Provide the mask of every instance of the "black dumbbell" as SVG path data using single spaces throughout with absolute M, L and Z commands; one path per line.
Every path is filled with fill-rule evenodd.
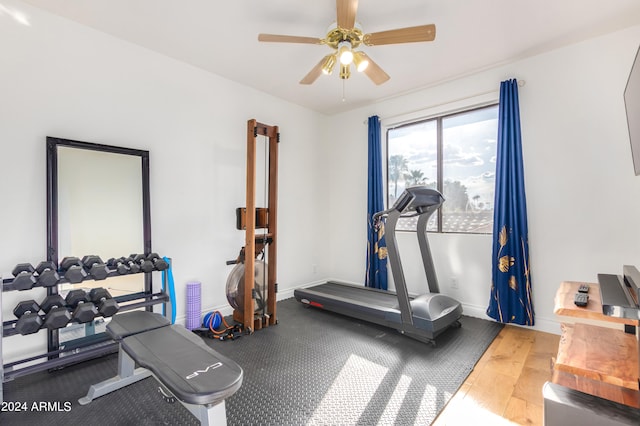
M 58 294 L 47 296 L 40 305 L 41 309 L 46 313 L 44 324 L 49 330 L 58 329 L 64 327 L 71 321 L 72 317 L 71 313 L 65 306 L 65 300 Z
M 65 257 L 60 264 L 60 267 L 64 274 L 64 278 L 70 283 L 80 283 L 87 277 L 87 273 L 84 268 L 82 263 L 79 258 L 75 257 Z
M 99 256 L 95 255 L 88 255 L 83 257 L 82 263 L 85 269 L 94 280 L 103 280 L 107 278 L 109 273 L 109 269 Z
M 152 253 L 147 256 L 147 260 L 153 264 L 155 270 L 161 271 L 165 270 L 169 268 L 169 265 L 167 261 L 166 261 L 162 258 L 156 253 Z
M 140 265 L 134 262 L 132 258 L 128 258 L 122 257 L 120 260 L 128 267 L 131 273 L 136 273 L 140 272 Z
M 107 261 L 107 266 L 110 268 L 114 269 L 121 275 L 125 275 L 129 273 L 130 271 L 129 267 L 124 263 L 122 259 L 121 259 L 112 258 Z
M 19 290 L 27 290 L 32 288 L 36 283 L 36 278 L 34 274 L 35 270 L 30 263 L 20 263 L 15 266 L 12 272 L 14 277 L 13 282 L 14 289 Z
M 13 311 L 14 314 L 18 319 L 15 325 L 16 331 L 22 335 L 25 335 L 35 333 L 40 329 L 43 323 L 41 318 L 38 313 L 41 307 L 33 300 L 26 300 L 18 303 Z
M 80 289 L 70 290 L 65 299 L 67 306 L 73 310 L 73 320 L 74 320 L 80 323 L 84 323 L 92 321 L 98 313 L 95 305 L 89 301 L 86 292 Z
M 110 293 L 104 288 L 95 288 L 89 291 L 89 300 L 95 304 L 100 314 L 105 317 L 110 317 L 117 313 L 119 309 L 119 305 L 117 303 L 112 297 Z
M 154 264 L 146 258 L 144 254 L 131 254 L 129 258 L 136 264 L 140 266 L 141 271 L 146 273 L 148 272 L 152 272 L 154 268 Z
M 58 282 L 60 278 L 55 265 L 52 261 L 42 261 L 37 265 L 36 269 L 37 275 L 38 273 L 37 282 L 38 284 L 44 287 L 50 287 L 55 286 Z

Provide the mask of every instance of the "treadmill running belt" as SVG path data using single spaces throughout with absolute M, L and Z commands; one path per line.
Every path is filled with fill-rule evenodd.
M 398 303 L 397 298 L 395 294 L 358 286 L 344 284 L 340 284 L 332 282 L 322 284 L 304 289 L 299 289 L 303 295 L 311 295 L 311 292 L 320 292 L 323 297 L 332 297 L 351 300 L 363 305 L 397 309 Z

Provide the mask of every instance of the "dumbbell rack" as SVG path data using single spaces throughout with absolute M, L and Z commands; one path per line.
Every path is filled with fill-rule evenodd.
M 4 364 L 2 353 L 2 342 L 4 338 L 18 334 L 15 329 L 16 320 L 10 320 L 4 321 L 2 315 L 2 293 L 10 291 L 14 291 L 13 278 L 4 279 L 0 276 L 2 287 L 0 294 L 0 339 L 0 405 L 3 401 L 3 384 L 16 378 L 37 372 L 59 368 L 72 364 L 117 352 L 119 346 L 106 335 L 77 344 L 67 345 L 60 350 L 58 338 L 58 330 L 50 330 L 45 327 L 42 328 L 47 330 L 48 351 L 43 354 L 32 356 L 9 363 Z M 164 290 L 167 285 L 163 285 L 163 290 L 157 293 L 147 292 L 140 292 L 121 296 L 113 297 L 120 305 L 119 313 L 142 308 L 150 309 L 153 305 L 170 302 L 170 297 Z M 47 295 L 58 294 L 58 285 L 70 282 L 62 276 L 55 287 L 47 287 Z M 137 274 L 145 274 L 145 288 L 151 289 L 151 272 L 140 272 Z M 116 270 L 110 270 L 106 278 L 121 276 Z M 44 359 L 45 361 L 30 365 L 19 367 L 22 365 Z M 83 281 L 93 280 L 90 276 Z M 32 288 L 39 288 L 37 284 Z

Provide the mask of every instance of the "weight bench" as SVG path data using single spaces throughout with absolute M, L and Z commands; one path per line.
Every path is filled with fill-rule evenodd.
M 94 399 L 144 379 L 151 375 L 205 425 L 221 424 L 226 425 L 225 399 L 235 393 L 242 385 L 243 369 L 233 361 L 209 348 L 200 338 L 179 325 L 172 325 L 168 319 L 158 314 L 144 311 L 132 311 L 115 315 L 107 326 L 107 333 L 119 343 L 118 364 L 118 374 L 112 378 L 91 386 L 86 396 L 78 400 L 81 405 L 86 405 Z

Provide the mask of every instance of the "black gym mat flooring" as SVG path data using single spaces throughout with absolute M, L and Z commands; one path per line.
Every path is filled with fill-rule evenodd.
M 502 324 L 463 316 L 461 329 L 452 328 L 438 338 L 436 347 L 405 337 L 392 330 L 305 306 L 291 298 L 277 303 L 279 324 L 233 341 L 206 340 L 214 349 L 234 359 L 244 370 L 243 385 L 238 392 L 226 400 L 227 419 L 228 425 L 359 425 L 392 424 L 397 425 L 430 424 L 463 382 L 486 349 L 502 328 Z M 27 409 L 23 412 L 0 412 L 0 425 L 53 425 L 57 424 L 124 425 L 178 425 L 199 424 L 181 404 L 165 402 L 154 379 L 149 378 L 97 399 L 86 406 L 80 406 L 76 400 L 85 395 L 90 385 L 114 376 L 117 370 L 117 355 L 112 355 L 49 373 L 36 373 L 4 384 L 4 408 L 9 408 L 8 401 Z

